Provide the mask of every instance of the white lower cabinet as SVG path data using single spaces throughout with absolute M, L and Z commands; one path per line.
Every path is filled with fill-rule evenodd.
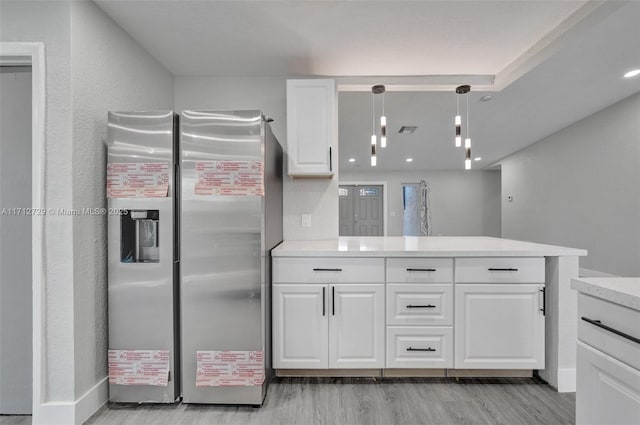
M 453 327 L 421 327 L 413 326 L 409 327 L 391 326 L 387 328 L 387 339 L 386 368 L 452 368 L 454 364 L 453 355 Z
M 299 285 L 291 284 L 273 285 L 273 321 L 272 325 L 273 341 L 273 362 L 274 368 L 306 369 L 326 369 L 328 365 L 328 326 L 327 303 L 327 285 L 307 284 Z
M 631 367 L 596 349 L 578 341 L 577 358 L 576 424 L 581 425 L 623 425 L 640 424 L 640 370 Z
M 348 369 L 384 367 L 384 284 L 333 284 L 329 285 L 305 284 L 275 284 L 273 288 L 273 367 L 277 369 L 316 369 L 337 368 Z
M 543 369 L 545 365 L 544 349 L 545 327 L 543 308 L 544 284 L 455 284 L 455 368 L 462 369 Z

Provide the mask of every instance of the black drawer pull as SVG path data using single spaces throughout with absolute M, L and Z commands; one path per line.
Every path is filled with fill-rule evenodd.
M 437 306 L 429 304 L 427 305 L 407 305 L 406 308 L 434 308 Z
M 335 288 L 336 287 L 332 286 L 332 315 L 335 316 Z
M 325 298 L 325 287 L 323 287 L 322 290 L 322 315 L 325 316 L 326 299 Z
M 430 272 L 434 272 L 437 270 L 433 268 L 408 268 L 405 270 L 409 272 L 416 271 Z
M 488 268 L 489 271 L 518 271 L 518 269 L 516 268 Z
M 434 352 L 437 350 L 430 347 L 426 348 L 417 348 L 409 347 L 405 350 L 408 351 L 421 351 L 430 352 Z
M 313 268 L 313 271 L 329 271 L 338 272 L 343 270 L 340 268 Z
M 637 338 L 622 332 L 618 330 L 602 324 L 600 320 L 593 320 L 585 317 L 581 317 L 582 320 L 587 322 L 593 325 L 601 328 L 620 336 L 624 338 L 634 342 L 640 344 L 640 338 Z

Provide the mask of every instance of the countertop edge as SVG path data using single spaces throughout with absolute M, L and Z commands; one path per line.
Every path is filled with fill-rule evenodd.
M 640 287 L 637 288 L 636 293 L 632 293 L 628 291 L 621 290 L 610 287 L 612 283 L 619 279 L 622 282 L 630 278 L 574 278 L 571 281 L 570 287 L 575 290 L 584 294 L 598 298 L 629 308 L 640 311 Z M 605 286 L 597 281 L 603 282 L 606 279 L 608 286 Z

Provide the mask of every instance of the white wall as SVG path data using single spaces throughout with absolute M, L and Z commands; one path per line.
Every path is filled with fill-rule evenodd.
M 2 1 L 0 19 L 0 41 L 36 41 L 45 43 L 46 77 L 46 137 L 45 206 L 49 208 L 100 207 L 105 205 L 104 194 L 106 115 L 109 109 L 170 109 L 173 105 L 173 76 L 93 4 L 86 1 Z M 34 423 L 61 422 L 81 422 L 106 398 L 106 309 L 105 218 L 53 215 L 47 215 L 45 219 L 45 279 L 43 319 L 44 327 L 43 389 L 41 399 L 34 402 L 43 408 L 34 411 Z
M 387 183 L 387 204 L 385 211 L 388 222 L 387 236 L 402 236 L 402 183 L 417 183 L 421 180 L 425 180 L 431 188 L 430 196 L 432 236 L 489 236 L 500 237 L 500 210 L 501 184 L 499 171 L 430 171 L 386 172 L 382 171 L 370 172 L 349 172 L 341 169 L 340 182 L 375 181 L 383 181 Z
M 30 414 L 32 406 L 32 292 L 31 217 L 26 214 L 6 214 L 0 214 L 0 414 Z M 27 208 L 31 207 L 31 107 L 31 68 L 0 67 L 0 209 Z
M 257 109 L 274 119 L 271 127 L 286 152 L 286 77 L 175 77 L 175 108 L 177 112 L 183 109 L 205 109 L 222 110 Z M 304 240 L 334 238 L 338 236 L 338 225 L 337 172 L 334 178 L 317 180 L 310 179 L 294 180 L 288 177 L 284 177 L 284 192 L 283 198 L 284 209 L 283 226 L 284 240 Z M 312 224 L 311 228 L 301 228 L 301 213 L 312 214 Z M 338 151 L 334 150 L 334 163 L 338 163 Z
M 0 17 L 0 40 L 5 41 L 40 41 L 45 43 L 46 79 L 46 101 L 45 206 L 52 208 L 69 208 L 72 204 L 72 143 L 70 38 L 70 2 L 32 1 L 2 1 Z M 45 369 L 43 380 L 42 402 L 74 400 L 73 305 L 73 234 L 72 223 L 62 217 L 47 216 L 45 220 L 44 251 L 44 271 L 46 282 L 43 295 L 46 306 L 44 321 L 44 345 L 48 348 L 42 362 Z
M 623 276 L 640 276 L 640 152 L 640 94 L 636 94 L 592 115 L 502 160 L 502 237 L 588 249 L 589 255 L 581 260 L 581 267 Z M 506 202 L 507 195 L 513 195 L 513 202 Z
M 173 75 L 157 61 L 92 2 L 74 2 L 71 11 L 71 50 L 73 105 L 73 208 L 106 207 L 105 186 L 107 110 L 152 110 L 173 108 Z M 75 361 L 75 398 L 80 397 L 107 376 L 106 352 L 107 348 L 106 217 L 76 216 L 73 220 Z

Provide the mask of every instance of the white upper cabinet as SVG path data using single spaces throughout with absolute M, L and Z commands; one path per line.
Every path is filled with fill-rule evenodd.
M 337 142 L 337 99 L 334 79 L 299 79 L 287 81 L 287 138 L 288 174 L 293 178 L 332 178 L 334 163 L 337 164 L 337 158 L 334 158 Z

